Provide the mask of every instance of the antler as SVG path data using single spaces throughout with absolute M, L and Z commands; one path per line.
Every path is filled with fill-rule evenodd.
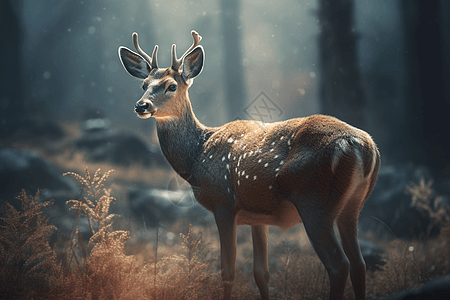
M 191 34 L 193 38 L 193 43 L 191 47 L 178 59 L 177 60 L 176 53 L 176 46 L 177 45 L 173 44 L 171 49 L 172 59 L 172 63 L 171 68 L 176 71 L 178 71 L 182 63 L 183 58 L 188 54 L 196 47 L 198 46 L 202 38 L 196 31 L 192 30 Z
M 138 41 L 138 34 L 135 32 L 132 34 L 133 44 L 136 50 L 147 62 L 151 67 L 152 69 L 157 68 L 158 68 L 157 57 L 158 45 L 155 45 L 152 55 L 152 57 L 151 57 L 140 48 Z

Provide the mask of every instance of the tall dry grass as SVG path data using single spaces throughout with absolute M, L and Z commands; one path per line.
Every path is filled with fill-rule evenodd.
M 99 169 L 91 175 L 86 168 L 84 176 L 73 173 L 65 173 L 79 181 L 84 190 L 83 197 L 66 202 L 74 213 L 74 228 L 63 250 L 52 250 L 49 245 L 50 234 L 55 230 L 44 211 L 52 206 L 50 201 L 40 202 L 38 196 L 30 197 L 24 191 L 19 195 L 20 209 L 6 202 L 0 222 L 0 299 L 156 299 L 160 300 L 183 299 L 219 299 L 222 291 L 219 261 L 216 246 L 206 243 L 201 228 L 189 226 L 180 236 L 180 245 L 162 245 L 162 239 L 158 245 L 160 230 L 155 232 L 155 244 L 153 249 L 149 244 L 139 249 L 128 250 L 131 232 L 116 228 L 115 222 L 120 216 L 110 213 L 110 209 L 114 202 L 110 189 L 104 186 L 112 171 L 101 173 Z M 450 223 L 448 215 L 436 206 L 436 196 L 429 192 L 431 184 L 420 182 L 407 188 L 412 192 L 412 205 L 425 206 L 423 212 L 431 215 L 430 211 L 437 215 L 435 225 L 441 228 L 439 236 L 415 241 L 398 240 L 388 243 L 377 242 L 386 252 L 384 256 L 385 264 L 381 269 L 368 272 L 367 281 L 367 294 L 369 299 L 377 299 L 405 289 L 417 287 L 430 279 L 450 272 Z M 273 249 L 271 255 L 276 255 L 276 263 L 271 265 L 271 296 L 275 299 L 328 299 L 329 279 L 323 266 L 311 248 L 284 241 Z M 251 255 L 238 269 L 232 299 L 258 299 L 259 295 L 251 273 L 245 266 L 251 259 Z M 354 299 L 349 279 L 345 294 L 346 299 Z M 286 236 L 290 241 L 298 240 L 298 231 L 293 231 Z M 88 231 L 81 231 L 82 219 L 88 224 Z M 164 252 L 157 251 L 164 246 Z
M 0 220 L 0 298 L 5 299 L 40 299 L 45 298 L 50 291 L 52 286 L 57 279 L 60 269 L 56 262 L 56 256 L 49 245 L 49 238 L 51 233 L 55 230 L 54 226 L 48 224 L 48 217 L 43 210 L 51 207 L 52 201 L 39 202 L 39 190 L 34 197 L 28 196 L 23 189 L 17 198 L 21 208 L 17 208 L 7 202 L 4 203 L 4 213 Z
M 65 173 L 79 180 L 86 194 L 79 200 L 71 200 L 67 202 L 76 213 L 77 218 L 86 217 L 92 235 L 86 245 L 79 229 L 77 229 L 66 251 L 66 265 L 69 269 L 64 276 L 57 281 L 51 294 L 51 299 L 217 299 L 221 292 L 221 279 L 213 264 L 214 260 L 207 258 L 208 249 L 203 242 L 201 232 L 197 236 L 190 227 L 186 235 L 182 235 L 184 253 L 177 253 L 157 259 L 141 261 L 134 255 L 127 255 L 125 251 L 125 245 L 129 237 L 129 231 L 115 230 L 113 224 L 113 219 L 120 216 L 108 213 L 110 206 L 114 199 L 110 194 L 110 190 L 102 187 L 111 171 L 101 174 L 98 169 L 92 177 L 86 168 L 84 177 L 74 173 Z

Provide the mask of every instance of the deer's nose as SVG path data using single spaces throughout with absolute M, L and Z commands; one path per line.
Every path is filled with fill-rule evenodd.
M 146 111 L 149 107 L 149 103 L 138 101 L 135 106 L 135 111 L 139 113 L 139 112 L 142 113 Z

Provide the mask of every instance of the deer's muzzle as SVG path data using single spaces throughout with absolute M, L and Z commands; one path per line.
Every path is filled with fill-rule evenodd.
M 149 117 L 153 115 L 156 111 L 153 106 L 151 102 L 147 100 L 148 101 L 144 101 L 140 100 L 136 102 L 134 111 L 138 114 L 139 117 Z

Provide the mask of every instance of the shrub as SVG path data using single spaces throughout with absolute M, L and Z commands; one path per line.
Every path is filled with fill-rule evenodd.
M 59 269 L 56 263 L 56 255 L 50 247 L 48 242 L 50 234 L 56 228 L 48 223 L 48 217 L 42 209 L 51 207 L 52 201 L 39 202 L 39 190 L 34 197 L 26 195 L 26 193 L 23 189 L 17 198 L 21 205 L 19 210 L 9 203 L 5 201 L 4 216 L 0 217 L 0 297 L 12 299 L 40 299 L 49 293 L 52 284 L 56 279 L 59 273 Z

